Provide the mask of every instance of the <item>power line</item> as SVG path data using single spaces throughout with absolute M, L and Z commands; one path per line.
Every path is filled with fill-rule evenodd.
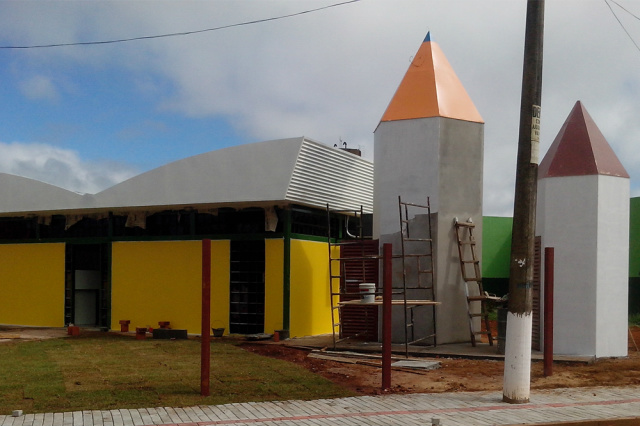
M 607 5 L 614 16 L 618 22 L 629 38 L 635 46 L 638 51 L 640 51 L 640 47 L 633 38 L 621 21 L 609 3 L 609 0 L 604 0 Z M 640 19 L 613 0 L 611 0 L 612 2 L 625 11 L 633 16 L 637 19 Z
M 12 46 L 0 46 L 0 49 L 23 49 L 50 48 L 70 46 L 102 45 L 144 40 L 191 35 L 200 33 L 216 31 L 226 29 L 278 20 L 302 15 L 361 1 L 362 0 L 349 0 L 317 8 L 275 17 L 268 18 L 226 25 L 218 27 L 190 31 L 173 33 L 117 39 L 98 41 L 79 42 L 38 45 Z
M 640 17 L 637 16 L 614 0 L 609 0 L 613 3 L 632 16 L 637 19 L 640 20 Z

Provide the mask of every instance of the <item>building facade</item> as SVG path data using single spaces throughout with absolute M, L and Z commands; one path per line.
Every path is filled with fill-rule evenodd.
M 313 335 L 331 332 L 327 223 L 329 216 L 336 238 L 344 230 L 346 214 L 327 214 L 327 208 L 344 211 L 355 210 L 372 213 L 372 163 L 353 154 L 302 137 L 244 145 L 198 155 L 149 171 L 97 194 L 82 195 L 13 175 L 0 175 L 3 204 L 0 208 L 0 294 L 4 303 L 0 311 L 0 324 L 57 327 L 72 324 L 118 330 L 121 319 L 136 327 L 156 327 L 159 321 L 170 321 L 172 328 L 187 329 L 189 333 L 199 333 L 201 320 L 201 239 L 212 239 L 211 326 L 236 334 L 271 333 L 275 330 L 288 330 L 291 336 Z

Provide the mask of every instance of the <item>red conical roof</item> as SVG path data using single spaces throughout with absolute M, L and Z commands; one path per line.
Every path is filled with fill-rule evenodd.
M 628 174 L 612 149 L 580 101 L 578 100 L 555 139 L 541 163 L 538 172 L 538 178 L 591 175 L 606 175 L 629 178 Z
M 380 122 L 431 117 L 443 117 L 483 123 L 483 120 L 437 43 L 432 42 L 429 32 L 412 61 L 402 81 L 383 116 Z

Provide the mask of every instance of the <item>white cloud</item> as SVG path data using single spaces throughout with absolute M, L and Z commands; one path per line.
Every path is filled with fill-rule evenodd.
M 428 29 L 439 44 L 485 120 L 485 214 L 497 215 L 510 214 L 512 208 L 519 117 L 526 2 L 461 0 L 446 1 L 424 0 L 393 2 L 368 0 L 293 18 L 189 36 L 87 48 L 82 47 L 33 51 L 20 60 L 19 70 L 55 64 L 65 68 L 79 64 L 94 67 L 109 66 L 128 71 L 139 95 L 154 97 L 161 112 L 196 117 L 226 119 L 244 135 L 255 140 L 304 135 L 332 145 L 342 138 L 351 146 L 362 146 L 366 157 L 372 157 L 373 131 Z M 640 189 L 640 158 L 637 150 L 640 82 L 640 56 L 603 1 L 594 0 L 546 2 L 541 154 L 545 153 L 577 99 L 582 101 L 632 176 L 632 194 Z M 331 4 L 327 1 L 290 2 L 286 1 L 224 1 L 93 2 L 88 6 L 81 2 L 11 2 L 0 5 L 0 37 L 16 42 L 36 43 L 96 40 L 202 29 L 276 16 Z M 640 27 L 634 19 L 623 21 L 637 41 L 640 36 Z M 619 1 L 630 9 L 637 9 L 634 3 Z
M 20 83 L 20 88 L 22 92 L 28 99 L 35 100 L 43 100 L 56 101 L 59 97 L 58 91 L 51 79 L 41 75 L 37 75 L 25 80 Z
M 0 142 L 0 172 L 18 175 L 42 181 L 70 190 L 82 193 L 95 193 L 138 174 L 130 166 L 112 162 L 94 162 L 82 160 L 76 152 L 59 148 L 45 144 L 33 143 L 29 144 L 16 142 L 10 143 Z

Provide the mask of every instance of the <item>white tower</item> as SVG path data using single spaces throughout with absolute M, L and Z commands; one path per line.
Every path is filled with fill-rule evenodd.
M 469 341 L 467 307 L 457 250 L 457 244 L 453 226 L 455 216 L 465 221 L 470 217 L 477 225 L 475 233 L 480 257 L 482 227 L 483 139 L 484 122 L 439 46 L 427 34 L 374 133 L 374 236 L 385 242 L 397 243 L 399 230 L 398 195 L 406 202 L 422 204 L 430 197 L 434 223 L 436 263 L 436 296 L 442 304 L 437 310 L 437 325 L 438 343 Z
M 579 100 L 575 105 L 539 167 L 537 218 L 537 234 L 542 236 L 542 247 L 555 247 L 554 325 L 554 354 L 606 357 L 627 356 L 629 218 L 630 188 L 629 176 L 604 137 Z

